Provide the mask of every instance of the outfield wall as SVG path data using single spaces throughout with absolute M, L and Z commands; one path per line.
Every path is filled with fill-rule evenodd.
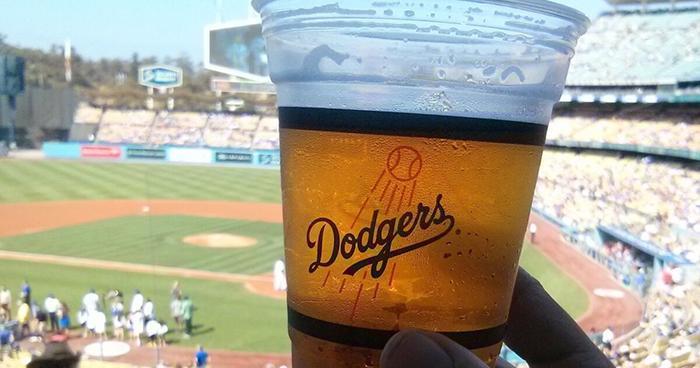
M 177 147 L 160 147 L 137 145 L 76 143 L 72 142 L 47 142 L 43 144 L 42 150 L 46 158 L 65 159 L 85 159 L 111 161 L 129 161 L 133 162 L 152 161 L 199 164 L 229 164 L 265 167 L 274 167 L 279 166 L 280 154 L 278 150 L 259 150 Z

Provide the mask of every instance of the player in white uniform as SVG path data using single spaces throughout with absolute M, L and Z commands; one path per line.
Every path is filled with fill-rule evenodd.
M 273 289 L 276 291 L 286 291 L 287 287 L 286 275 L 284 262 L 280 259 L 275 262 L 273 268 Z

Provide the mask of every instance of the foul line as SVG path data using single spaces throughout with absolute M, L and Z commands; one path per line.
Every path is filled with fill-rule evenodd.
M 0 250 L 0 259 L 22 261 L 85 268 L 148 274 L 163 276 L 171 276 L 181 278 L 185 278 L 234 283 L 244 283 L 253 281 L 266 282 L 270 281 L 270 277 L 250 275 L 216 272 L 183 268 L 131 263 L 108 261 L 92 259 L 63 256 L 7 251 Z

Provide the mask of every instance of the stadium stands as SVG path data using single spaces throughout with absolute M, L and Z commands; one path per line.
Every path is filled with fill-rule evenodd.
M 261 117 L 256 115 L 208 114 L 189 112 L 170 112 L 164 111 L 157 114 L 151 111 L 137 110 L 110 110 L 100 112 L 99 128 L 96 141 L 100 143 L 127 144 L 143 144 L 159 146 L 169 145 L 184 146 L 204 146 L 218 148 L 259 149 L 279 149 L 279 124 L 276 117 Z M 95 119 L 98 109 L 86 107 L 76 113 L 76 119 Z
M 614 155 L 582 154 L 571 152 L 547 151 L 544 155 L 533 206 L 546 214 L 559 219 L 567 225 L 581 232 L 587 232 L 596 229 L 598 225 L 606 225 L 624 230 L 648 242 L 695 262 L 700 261 L 700 209 L 697 205 L 700 201 L 700 172 L 677 165 L 665 163 L 657 163 L 647 158 L 622 158 Z
M 181 113 L 175 113 L 161 112 L 156 117 L 155 122 L 149 136 L 148 143 L 154 145 L 202 146 L 204 142 L 203 137 L 203 130 L 207 121 L 207 115 L 203 114 L 183 112 Z
M 567 83 L 570 86 L 617 86 L 674 84 L 678 81 L 700 81 L 700 70 L 697 66 L 700 61 L 700 38 L 688 36 L 700 34 L 700 13 L 696 8 L 683 11 L 660 10 L 646 13 L 634 12 L 611 13 L 603 15 L 596 20 L 586 35 L 581 38 L 577 50 L 577 56 L 573 59 Z
M 279 122 L 277 118 L 269 117 L 265 117 L 260 120 L 259 128 L 256 134 L 253 144 L 253 148 L 260 149 L 279 149 Z
M 205 145 L 210 147 L 235 148 L 249 149 L 252 148 L 252 144 L 257 125 L 260 119 L 258 116 L 236 116 L 228 114 L 210 114 L 208 118 L 208 124 L 204 131 L 204 139 Z
M 653 368 L 660 367 L 676 368 L 685 367 L 696 367 L 700 360 L 700 355 L 698 349 L 700 342 L 700 288 L 696 285 L 671 280 L 665 281 L 659 280 L 656 284 L 652 293 L 648 296 L 644 316 L 638 327 L 614 341 L 613 349 L 603 349 L 617 367 Z
M 104 112 L 97 136 L 97 142 L 113 143 L 146 144 L 148 141 L 155 117 L 155 112 L 144 110 L 108 110 Z
M 101 121 L 103 112 L 102 108 L 93 107 L 85 103 L 81 103 L 77 108 L 74 118 L 74 123 L 79 124 L 99 124 Z
M 638 107 L 626 109 L 618 112 L 601 112 L 597 110 L 584 111 L 580 110 L 560 114 L 552 120 L 548 133 L 548 140 L 566 140 L 582 142 L 621 144 L 700 151 L 700 108 L 666 109 Z

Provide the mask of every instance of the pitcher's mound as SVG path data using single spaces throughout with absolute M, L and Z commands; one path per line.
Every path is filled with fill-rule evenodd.
M 203 247 L 214 248 L 240 248 L 249 247 L 257 244 L 257 240 L 254 238 L 241 236 L 232 234 L 220 233 L 213 233 L 211 234 L 198 234 L 185 237 L 182 241 L 187 244 Z

